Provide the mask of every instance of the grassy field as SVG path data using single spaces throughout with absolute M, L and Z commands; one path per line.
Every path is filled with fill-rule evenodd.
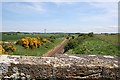
M 23 47 L 19 45 L 15 45 L 15 47 L 18 49 L 14 52 L 10 53 L 12 55 L 20 55 L 33 56 L 40 56 L 47 52 L 48 51 L 53 48 L 57 45 L 63 41 L 63 38 L 60 38 L 56 39 L 54 43 L 46 42 L 48 43 L 43 44 L 40 48 L 32 49 L 26 49 Z M 47 45 L 47 49 L 46 47 Z
M 65 53 L 70 54 L 98 54 L 107 55 L 120 56 L 120 52 L 119 50 L 120 46 L 119 45 L 120 43 L 118 39 L 120 39 L 120 37 L 118 37 L 118 34 L 111 34 L 113 35 L 109 34 L 105 35 L 106 34 L 93 34 L 95 35 L 91 37 L 90 35 L 86 35 L 86 34 L 82 36 L 77 36 L 80 34 L 70 34 L 71 39 L 65 47 Z M 54 43 L 53 43 L 49 41 L 41 46 L 40 48 L 32 49 L 34 50 L 29 49 L 25 49 L 25 48 L 19 45 L 13 45 L 18 49 L 14 52 L 12 52 L 8 54 L 15 55 L 19 55 L 36 56 L 40 56 L 47 52 L 48 51 L 53 48 L 57 45 L 62 42 L 67 34 L 24 34 L 10 35 L 12 34 L 8 35 L 4 34 L 2 37 L 2 40 L 5 41 L 15 41 L 25 37 L 36 37 L 36 38 L 40 36 L 48 39 L 51 37 L 49 36 L 54 36 L 55 38 L 55 39 Z M 72 36 L 74 36 L 73 40 L 72 37 Z
M 16 51 L 14 52 L 9 52 L 10 55 L 20 55 L 35 56 L 40 56 L 44 54 L 45 53 L 59 44 L 64 40 L 64 36 L 66 35 L 62 34 L 46 34 L 48 33 L 44 34 L 28 34 L 18 33 L 20 34 L 13 33 L 15 34 L 11 33 L 6 33 L 2 35 L 2 41 L 8 41 L 13 42 L 21 39 L 25 37 L 38 38 L 36 37 L 46 38 L 48 40 L 46 44 L 45 42 L 42 46 L 39 47 L 41 48 L 31 49 L 26 49 L 23 47 L 19 45 L 14 44 L 15 48 L 16 46 Z M 52 43 L 50 39 L 52 39 L 53 42 Z M 49 37 L 53 36 L 52 37 L 52 38 Z
M 29 35 L 2 35 L 2 41 L 15 41 L 25 37 L 38 37 L 40 35 L 31 35 L 27 34 Z
M 55 36 L 55 38 L 59 38 L 64 37 L 64 34 L 23 34 L 13 35 L 9 35 L 3 34 L 2 37 L 2 39 L 0 40 L 5 41 L 15 41 L 25 37 L 37 37 L 41 36 L 42 37 L 47 38 L 51 36 Z
M 74 41 L 74 44 L 76 41 L 77 44 L 75 48 L 71 49 L 70 49 L 65 53 L 70 54 L 98 54 L 107 55 L 120 56 L 120 54 L 118 42 L 118 35 L 104 35 L 98 34 L 100 35 L 96 35 L 93 37 L 88 37 L 84 38 L 80 37 L 70 41 Z
M 100 34 L 95 36 L 97 37 L 108 42 L 115 44 L 115 43 L 118 44 L 119 43 L 118 38 L 119 40 L 119 36 L 117 34 L 115 35 L 108 35 Z

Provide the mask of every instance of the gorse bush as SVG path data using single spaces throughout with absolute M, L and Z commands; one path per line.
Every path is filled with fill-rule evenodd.
M 4 44 L 0 45 L 0 54 L 9 54 L 11 52 L 15 52 L 16 51 L 16 47 L 12 45 L 8 44 Z
M 44 43 L 48 42 L 47 41 L 47 39 L 43 38 L 40 40 Z
M 24 38 L 23 38 L 17 41 L 16 44 L 20 45 L 27 49 L 28 48 L 32 49 L 37 48 L 39 48 L 42 44 L 47 42 L 47 39 L 43 38 L 38 38 L 40 37 L 36 38 L 26 37 Z
M 2 45 L 0 45 L 0 54 L 4 54 L 5 52 L 4 47 L 3 49 Z
M 12 52 L 16 51 L 16 50 L 15 46 L 11 45 L 3 45 L 3 49 L 4 48 L 6 52 Z

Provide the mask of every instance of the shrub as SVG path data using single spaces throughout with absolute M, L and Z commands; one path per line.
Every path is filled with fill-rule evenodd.
M 76 40 L 70 40 L 67 44 L 64 49 L 65 49 L 65 52 L 69 50 L 69 49 L 73 49 L 78 45 L 78 41 Z
M 50 36 L 50 39 L 56 39 L 55 36 Z
M 72 36 L 72 39 L 76 38 L 74 37 L 76 36 Z
M 45 43 L 47 42 L 47 39 L 43 38 L 42 37 L 42 42 Z
M 89 33 L 88 34 L 89 37 L 93 37 L 94 36 L 93 32 Z
M 69 39 L 69 36 L 67 36 L 66 39 Z
M 47 42 L 47 39 L 43 38 L 36 38 L 26 37 L 24 38 L 23 38 L 17 41 L 16 44 L 20 45 L 27 49 L 28 48 L 32 49 L 37 48 L 39 48 L 42 44 Z
M 56 38 L 54 37 L 56 36 L 50 36 L 49 39 L 50 42 L 54 43 Z
M 0 54 L 6 53 L 5 52 L 5 51 L 3 47 L 2 46 L 1 44 L 0 46 Z
M 86 35 L 82 33 L 81 33 L 77 36 L 80 37 Z
M 7 54 L 11 52 L 15 52 L 16 51 L 16 47 L 12 45 L 8 44 L 4 44 L 0 45 L 0 54 Z

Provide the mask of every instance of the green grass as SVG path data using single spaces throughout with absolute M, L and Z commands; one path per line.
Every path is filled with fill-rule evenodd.
M 2 40 L 5 41 L 15 41 L 25 37 L 38 37 L 40 35 L 33 35 L 25 34 L 27 35 L 20 34 L 22 35 L 2 35 Z
M 116 35 L 109 35 L 106 37 L 107 36 L 103 36 L 99 35 L 98 37 L 98 34 L 96 38 L 96 36 L 94 37 L 89 37 L 83 40 L 82 41 L 82 42 L 78 44 L 78 46 L 73 49 L 68 50 L 66 53 L 69 54 L 96 54 L 109 55 L 116 56 L 120 56 L 120 50 L 119 52 L 118 47 L 120 46 L 115 44 L 118 39 L 114 36 Z M 113 38 L 114 37 L 114 39 L 110 39 Z
M 2 41 L 16 41 L 22 38 L 27 37 L 35 37 L 35 38 L 39 37 L 43 37 L 49 40 L 50 35 L 51 36 L 54 36 L 55 38 L 55 39 L 54 43 L 53 43 L 49 41 L 48 42 L 43 44 L 40 48 L 32 49 L 34 50 L 29 49 L 25 49 L 25 48 L 19 45 L 13 45 L 18 49 L 14 52 L 8 53 L 11 55 L 21 55 L 36 56 L 40 56 L 47 52 L 48 51 L 56 46 L 64 40 L 63 38 L 65 34 L 25 34 L 21 33 L 17 34 L 9 33 L 3 33 L 2 36 Z
M 10 55 L 20 55 L 33 56 L 40 56 L 47 52 L 48 51 L 53 48 L 57 45 L 63 41 L 63 38 L 57 38 L 54 43 L 46 42 L 48 43 L 43 44 L 40 48 L 32 49 L 26 49 L 23 47 L 19 45 L 15 45 L 17 49 L 15 52 L 10 53 Z M 48 48 L 46 48 L 47 45 Z
M 60 38 L 64 37 L 64 34 L 32 34 L 34 35 L 30 34 L 25 34 L 11 35 L 7 35 L 3 34 L 2 37 L 2 41 L 15 41 L 25 37 L 37 37 L 41 36 L 42 37 L 47 38 L 51 36 L 55 36 L 55 38 Z
M 97 37 L 108 42 L 115 44 L 116 43 L 117 44 L 119 42 L 118 39 L 119 38 L 117 34 L 115 35 L 108 35 L 100 34 L 95 36 Z

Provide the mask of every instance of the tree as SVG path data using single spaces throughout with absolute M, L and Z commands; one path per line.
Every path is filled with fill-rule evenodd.
M 88 36 L 93 37 L 94 35 L 93 31 L 92 33 L 91 31 L 89 34 L 88 32 Z

